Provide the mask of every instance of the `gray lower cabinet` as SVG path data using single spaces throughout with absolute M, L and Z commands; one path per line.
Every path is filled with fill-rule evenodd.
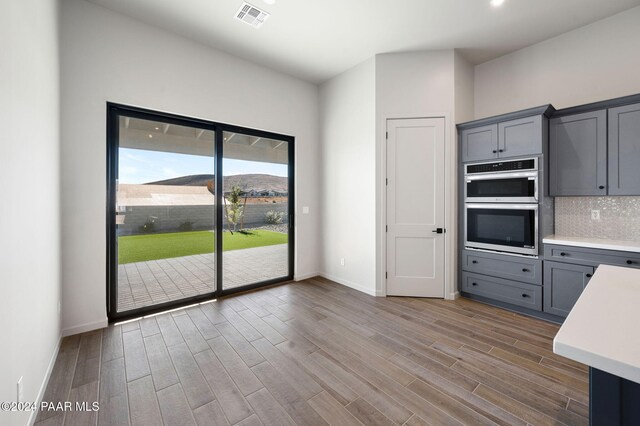
M 462 286 L 461 291 L 475 295 L 531 309 L 541 311 L 542 309 L 542 287 L 540 286 L 494 277 L 476 274 L 462 271 Z
M 478 251 L 468 250 L 463 250 L 462 255 L 462 269 L 469 272 L 529 283 L 531 284 L 542 285 L 542 261 L 538 259 L 504 255 Z
M 544 255 L 545 261 L 556 261 L 566 263 L 571 263 L 596 267 L 601 264 L 636 268 L 640 268 L 640 253 L 619 251 L 581 247 L 545 244 L 544 249 Z
M 633 104 L 609 109 L 608 114 L 609 133 L 608 138 L 608 195 L 640 195 L 640 104 Z
M 463 162 L 483 160 L 498 158 L 498 124 L 493 124 L 484 126 L 463 130 L 461 134 L 462 141 L 461 146 L 462 151 L 461 156 Z
M 549 261 L 544 261 L 544 312 L 563 317 L 567 316 L 571 310 L 589 281 L 594 272 L 594 267 Z
M 598 196 L 607 194 L 607 110 L 599 110 L 590 112 L 554 118 L 550 120 L 550 140 L 549 153 L 550 175 L 549 179 L 551 196 Z

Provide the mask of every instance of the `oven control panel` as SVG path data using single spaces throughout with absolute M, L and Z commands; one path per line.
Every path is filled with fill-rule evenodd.
M 519 160 L 476 164 L 470 164 L 466 166 L 466 174 L 489 173 L 526 170 L 537 170 L 536 159 L 530 159 Z

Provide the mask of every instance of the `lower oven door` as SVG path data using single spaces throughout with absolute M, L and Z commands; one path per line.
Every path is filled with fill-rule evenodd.
M 470 203 L 465 205 L 465 247 L 529 255 L 538 255 L 538 204 L 496 204 Z

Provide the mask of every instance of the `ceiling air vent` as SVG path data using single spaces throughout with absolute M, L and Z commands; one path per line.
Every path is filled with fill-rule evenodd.
M 243 21 L 245 23 L 250 25 L 255 28 L 259 28 L 266 20 L 269 16 L 269 13 L 259 9 L 251 4 L 244 2 L 236 14 L 236 19 Z

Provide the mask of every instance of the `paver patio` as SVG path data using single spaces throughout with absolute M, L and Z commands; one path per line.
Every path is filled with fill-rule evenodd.
M 212 292 L 215 288 L 215 253 L 204 254 L 118 265 L 118 311 L 120 312 L 160 303 L 176 300 Z M 285 277 L 288 273 L 288 256 L 287 244 L 268 246 L 224 252 L 224 290 L 276 278 Z

